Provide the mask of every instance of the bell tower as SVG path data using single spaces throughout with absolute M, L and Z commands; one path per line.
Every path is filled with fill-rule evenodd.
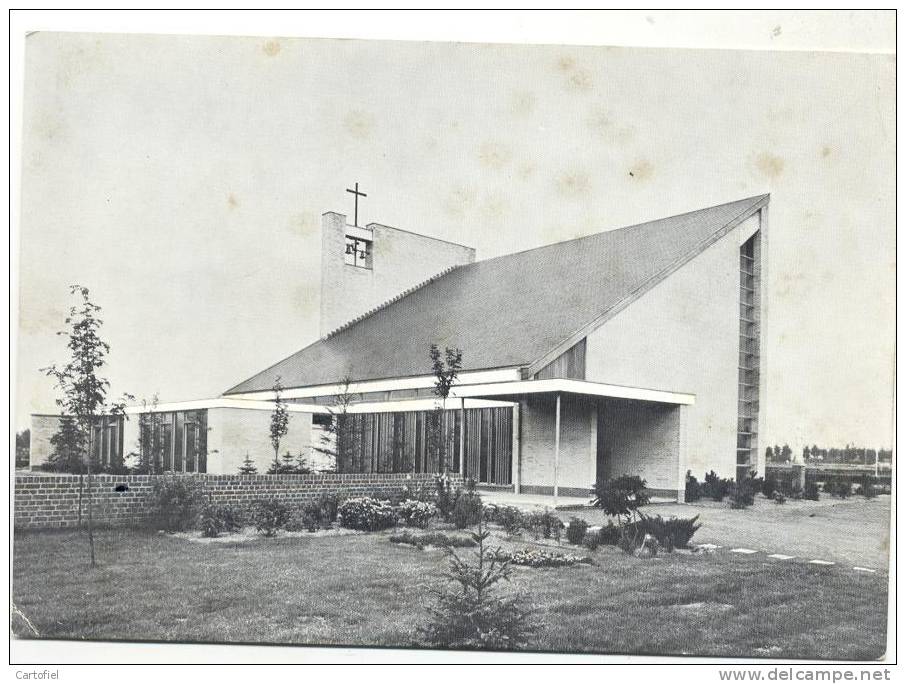
M 450 268 L 475 262 L 474 248 L 377 223 L 370 223 L 363 227 L 348 223 L 346 215 L 328 211 L 322 216 L 321 267 L 320 334 L 324 339 L 338 328 L 394 297 Z M 361 195 L 356 184 L 356 203 Z

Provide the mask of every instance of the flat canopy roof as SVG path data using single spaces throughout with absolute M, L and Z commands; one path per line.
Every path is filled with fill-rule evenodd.
M 471 397 L 509 397 L 530 394 L 565 393 L 589 396 L 625 399 L 681 405 L 690 405 L 695 403 L 695 394 L 690 394 L 569 379 L 544 379 L 457 386 L 452 387 L 450 397 L 464 398 Z

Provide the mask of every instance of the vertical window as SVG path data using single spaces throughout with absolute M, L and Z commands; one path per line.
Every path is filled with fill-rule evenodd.
M 159 448 L 160 467 L 162 471 L 173 471 L 172 437 L 172 418 L 170 414 L 163 414 L 160 419 L 158 444 Z
M 195 422 L 186 422 L 184 430 L 185 448 L 185 472 L 196 472 L 196 467 L 197 444 L 196 440 L 197 432 Z
M 348 265 L 369 269 L 372 267 L 372 255 L 371 242 L 366 240 L 348 236 L 345 237 L 345 245 L 344 262 Z

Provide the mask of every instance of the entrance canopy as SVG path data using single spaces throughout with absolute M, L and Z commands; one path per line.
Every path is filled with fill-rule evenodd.
M 678 405 L 690 405 L 695 403 L 695 395 L 691 394 L 625 386 L 570 379 L 543 379 L 493 383 L 474 385 L 455 386 L 451 389 L 450 397 L 463 398 L 485 397 L 505 400 L 522 395 L 546 393 L 564 393 L 588 396 L 638 400 Z

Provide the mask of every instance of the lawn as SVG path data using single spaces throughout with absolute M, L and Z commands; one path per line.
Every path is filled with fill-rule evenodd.
M 640 509 L 647 515 L 690 517 L 697 514 L 703 526 L 695 538 L 695 542 L 737 547 L 742 546 L 769 553 L 781 553 L 805 559 L 823 559 L 850 566 L 859 566 L 882 570 L 888 567 L 891 497 L 886 495 L 870 499 L 855 497 L 845 500 L 823 496 L 819 501 L 791 500 L 780 506 L 758 494 L 754 506 L 744 509 L 732 509 L 729 502 L 700 501 L 693 504 L 651 504 Z M 599 524 L 607 518 L 600 509 L 585 509 L 578 511 L 562 511 L 559 516 L 566 521 L 573 515 L 581 517 L 593 524 Z
M 99 568 L 87 567 L 85 539 L 76 532 L 16 533 L 13 595 L 16 606 L 44 638 L 382 646 L 419 646 L 417 632 L 447 561 L 441 551 L 393 545 L 385 533 L 327 537 L 279 537 L 236 543 L 200 544 L 161 534 L 108 529 L 98 534 Z M 516 568 L 509 591 L 518 591 L 536 608 L 542 624 L 528 648 L 535 650 L 789 658 L 875 659 L 884 654 L 887 575 L 862 575 L 840 566 L 820 566 L 727 554 L 662 554 L 655 559 L 638 559 L 606 546 L 593 553 L 594 564 L 552 569 Z M 31 634 L 23 619 L 13 616 L 14 633 L 26 637 Z

